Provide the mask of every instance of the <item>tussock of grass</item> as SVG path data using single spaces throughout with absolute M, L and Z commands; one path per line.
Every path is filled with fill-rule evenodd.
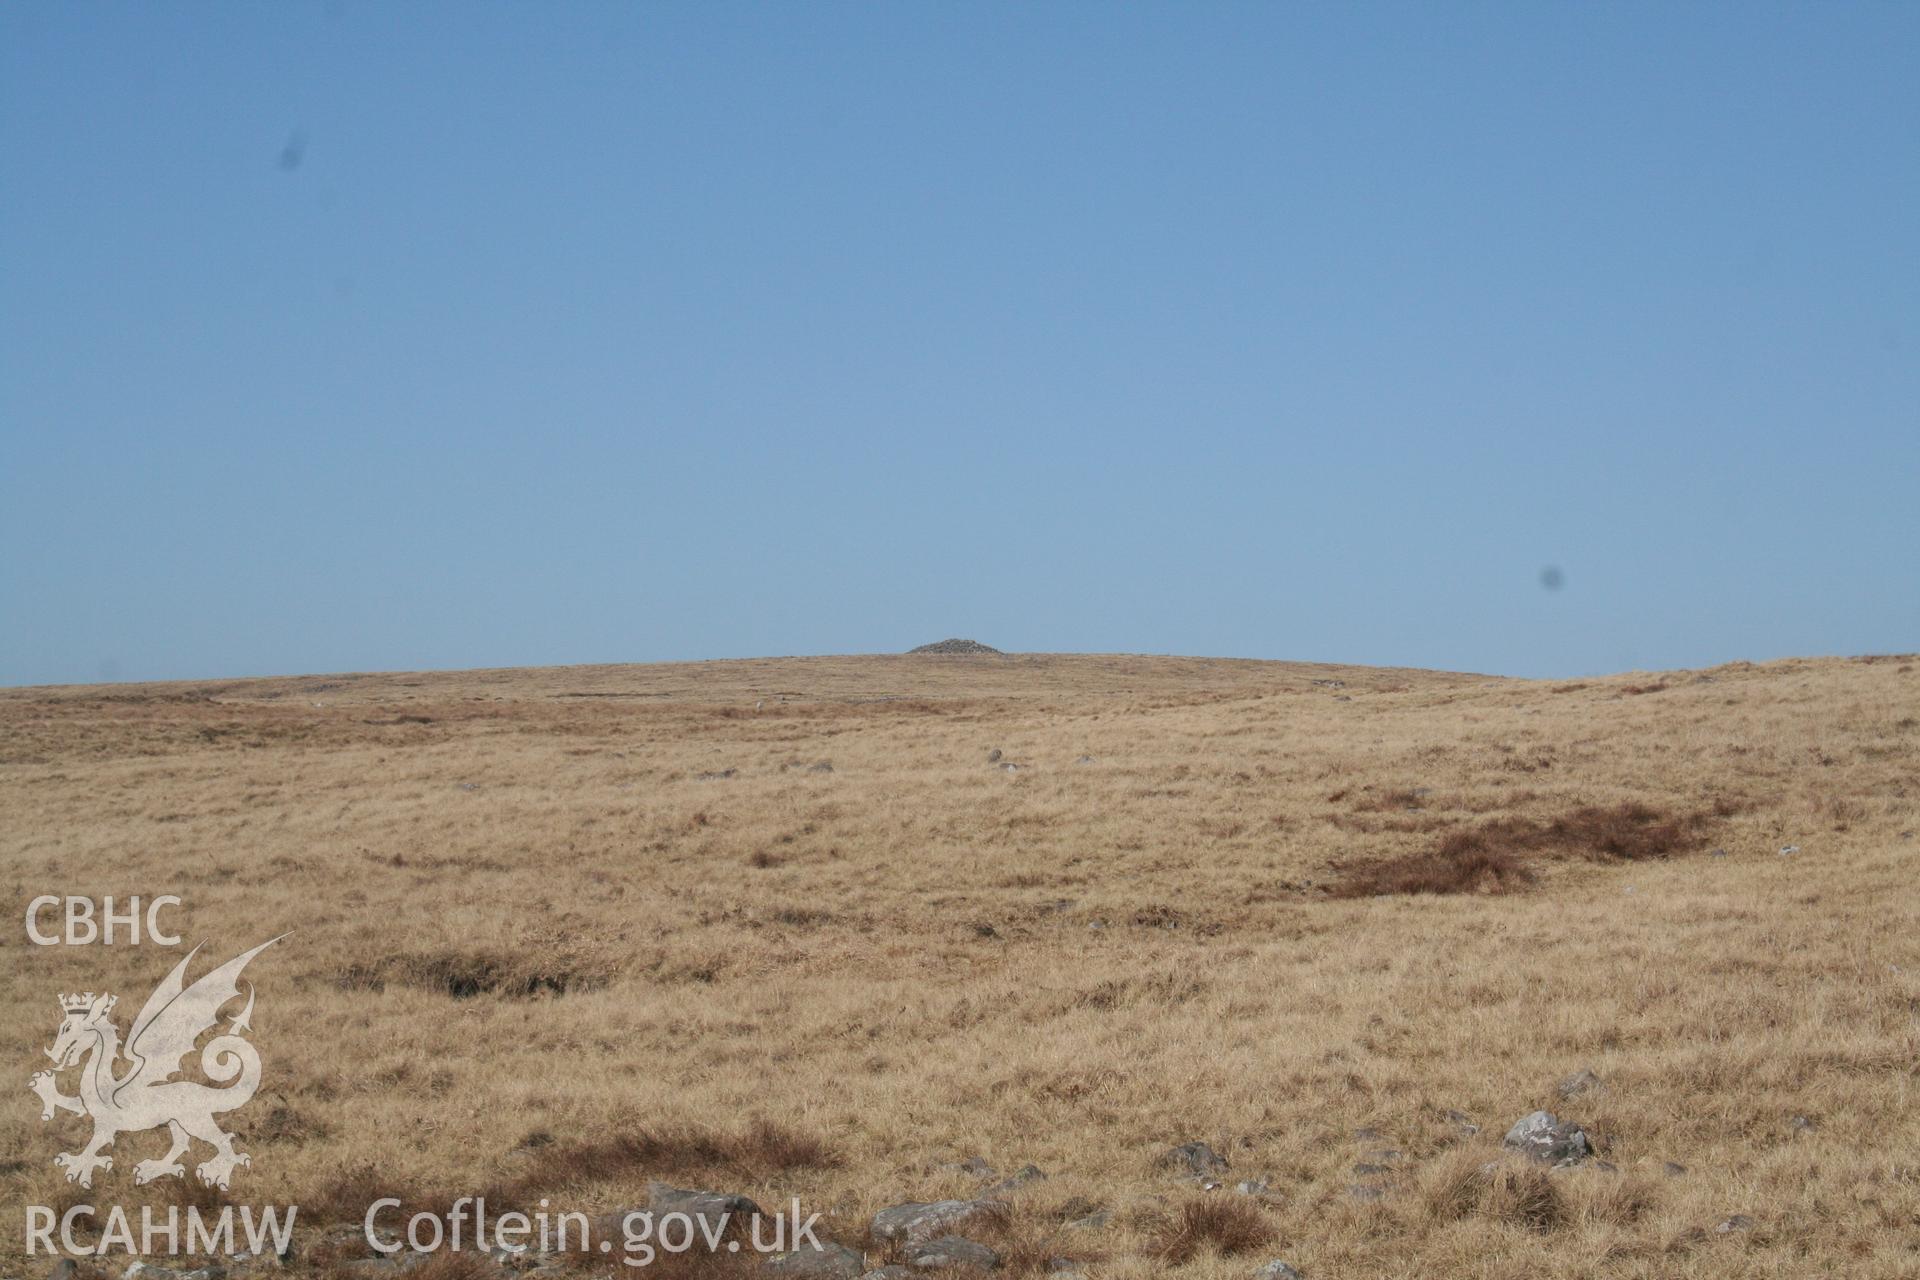
M 1103 1251 L 1091 1247 L 1084 1233 L 1063 1232 L 1058 1214 L 1049 1215 L 1038 1211 L 1032 1201 L 1023 1198 L 1018 1205 L 998 1204 L 969 1220 L 962 1235 L 993 1247 L 1002 1261 L 995 1275 L 1023 1280 L 1046 1276 L 1058 1270 L 1055 1262 L 1064 1256 L 1072 1258 L 1080 1271 L 1103 1258 Z
M 1477 1217 L 1538 1232 L 1553 1231 L 1568 1222 L 1569 1213 L 1553 1175 L 1544 1168 L 1512 1158 L 1490 1158 L 1485 1151 L 1460 1150 L 1443 1155 L 1424 1172 L 1417 1189 L 1420 1207 L 1431 1220 L 1444 1223 Z
M 1215 1194 L 1186 1200 L 1172 1211 L 1156 1219 L 1148 1232 L 1148 1254 L 1164 1263 L 1177 1266 L 1204 1255 L 1232 1256 L 1251 1252 L 1274 1240 L 1275 1230 L 1257 1204 L 1244 1197 Z

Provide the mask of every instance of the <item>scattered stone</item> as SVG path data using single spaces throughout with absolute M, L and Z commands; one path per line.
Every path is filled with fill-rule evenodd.
M 1784 845 L 1779 850 L 1780 856 L 1789 856 L 1800 852 L 1800 846 L 1796 845 Z
M 1345 685 L 1343 681 L 1336 679 L 1317 679 L 1312 681 L 1315 686 L 1334 689 L 1344 688 Z
M 912 655 L 932 654 L 937 655 L 997 655 L 1002 652 L 972 639 L 958 638 L 952 638 L 919 646 L 907 651 Z
M 1711 851 L 1710 857 L 1715 858 L 1724 858 L 1728 856 L 1727 851 L 1723 848 L 1717 848 Z
M 1388 1165 L 1363 1162 L 1357 1162 L 1352 1167 L 1352 1172 L 1355 1176 L 1368 1177 L 1385 1175 L 1392 1172 Z
M 1174 1147 L 1161 1157 L 1159 1163 L 1164 1167 L 1174 1167 L 1194 1176 L 1204 1176 L 1222 1173 L 1229 1168 L 1228 1162 L 1205 1143 L 1196 1141 Z
M 702 772 L 696 775 L 695 781 L 710 781 L 730 779 L 736 776 L 737 769 L 731 767 L 723 770 Z
M 1069 1229 L 1092 1230 L 1104 1228 L 1110 1224 L 1112 1216 L 1109 1210 L 1101 1209 L 1070 1220 L 1065 1224 Z
M 730 1221 L 744 1221 L 762 1215 L 763 1211 L 754 1201 L 742 1195 L 709 1191 L 677 1188 L 656 1180 L 648 1185 L 648 1208 L 657 1218 L 669 1214 L 682 1214 L 702 1228 L 716 1234 L 725 1228 Z
M 1617 1166 L 1607 1160 L 1595 1160 L 1587 1167 L 1596 1172 L 1607 1174 L 1617 1174 L 1619 1171 Z
M 989 753 L 987 758 L 989 763 L 998 763 L 1002 758 L 1003 754 L 1000 748 L 993 748 Z
M 1347 1189 L 1349 1194 L 1353 1199 L 1365 1202 L 1373 1202 L 1383 1200 L 1386 1194 L 1385 1190 L 1379 1186 L 1368 1184 L 1352 1184 Z
M 1788 1122 L 1789 1128 L 1797 1133 L 1807 1133 L 1815 1131 L 1820 1127 L 1818 1121 L 1811 1117 L 1801 1114 L 1797 1114 L 1790 1117 Z
M 1090 755 L 1082 755 L 1076 759 L 1074 763 L 1082 766 L 1096 764 L 1095 758 Z
M 1046 1176 L 1036 1165 L 1028 1164 L 1016 1172 L 986 1188 L 983 1194 L 989 1196 L 1011 1193 L 1036 1182 L 1044 1181 Z
M 822 760 L 807 767 L 807 772 L 814 774 L 830 774 L 834 772 L 834 767 L 830 761 Z
M 1755 1225 L 1754 1219 L 1744 1214 L 1735 1214 L 1720 1222 L 1715 1228 L 1716 1232 L 1722 1234 L 1751 1230 Z
M 1521 1152 L 1537 1162 L 1553 1165 L 1575 1164 L 1593 1155 L 1593 1148 L 1584 1130 L 1571 1123 L 1562 1123 L 1552 1114 L 1542 1110 L 1533 1112 L 1515 1123 L 1504 1138 L 1504 1145 L 1509 1149 Z
M 1377 1129 L 1372 1127 L 1361 1127 L 1353 1130 L 1352 1135 L 1355 1141 L 1366 1142 L 1377 1142 L 1385 1139 L 1385 1135 Z
M 1446 1118 L 1464 1137 L 1471 1137 L 1477 1135 L 1480 1131 L 1480 1127 L 1465 1113 L 1458 1110 L 1449 1110 L 1446 1114 Z
M 866 1272 L 865 1263 L 861 1253 L 840 1244 L 828 1242 L 819 1247 L 793 1251 L 776 1256 L 768 1261 L 766 1269 L 781 1276 L 806 1277 L 812 1280 L 855 1280 Z
M 1558 1087 L 1559 1096 L 1563 1099 L 1570 1099 L 1584 1094 L 1604 1092 L 1605 1086 L 1600 1077 L 1589 1068 L 1583 1068 L 1562 1080 Z
M 989 1180 L 997 1176 L 997 1170 L 980 1156 L 973 1155 L 956 1162 L 947 1163 L 940 1166 L 943 1170 L 960 1173 L 984 1180 Z
M 1304 1280 L 1303 1274 L 1284 1261 L 1276 1259 L 1265 1264 L 1253 1273 L 1253 1280 Z
M 1687 1166 L 1671 1161 L 1666 1161 L 1663 1166 L 1664 1173 L 1670 1178 L 1684 1177 L 1688 1172 Z
M 890 1264 L 866 1273 L 860 1280 L 913 1280 L 913 1272 L 907 1267 L 897 1264 Z
M 906 1257 L 910 1266 L 920 1269 L 964 1268 L 985 1271 L 995 1270 L 1000 1265 L 1000 1258 L 996 1251 L 983 1244 L 957 1236 L 943 1236 L 909 1247 Z
M 63 1258 L 56 1262 L 49 1273 L 49 1280 L 71 1280 L 77 1270 L 77 1264 L 70 1258 Z
M 1010 773 L 1017 772 L 1020 766 L 1013 762 L 1002 762 L 999 767 L 1004 771 Z
M 1235 1185 L 1235 1190 L 1237 1194 L 1248 1196 L 1261 1197 L 1269 1195 L 1272 1190 L 1271 1180 L 1265 1178 L 1242 1180 Z
M 983 1199 L 909 1202 L 882 1210 L 872 1219 L 871 1232 L 876 1239 L 889 1243 L 916 1244 L 932 1239 L 980 1218 L 999 1213 L 1004 1207 L 1001 1203 Z

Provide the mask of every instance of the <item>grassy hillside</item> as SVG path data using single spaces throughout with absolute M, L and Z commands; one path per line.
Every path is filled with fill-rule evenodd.
M 25 1086 L 60 1018 L 55 992 L 112 989 L 131 1014 L 183 952 L 156 947 L 30 947 L 17 920 L 35 894 L 181 896 L 169 921 L 213 963 L 290 929 L 251 969 L 264 1084 L 231 1124 L 255 1163 L 234 1176 L 233 1200 L 302 1204 L 302 1226 L 351 1220 L 377 1187 L 421 1199 L 482 1189 L 596 1211 L 642 1202 L 650 1176 L 826 1210 L 833 1234 L 858 1246 L 876 1209 L 979 1190 L 963 1160 L 1045 1170 L 992 1226 L 1015 1274 L 1069 1256 L 1090 1276 L 1239 1277 L 1277 1256 L 1315 1280 L 1391 1276 L 1911 1276 L 1920 1270 L 1920 660 L 1815 660 L 1559 683 L 1411 671 L 1115 655 L 811 659 L 0 691 L 0 861 L 15 904 L 0 987 L 0 1053 L 19 1081 L 0 1117 L 0 1199 L 10 1204 L 135 1203 L 182 1192 L 132 1187 L 132 1164 L 165 1148 L 159 1133 L 124 1136 L 91 1193 L 66 1185 L 50 1160 L 85 1138 L 78 1116 L 45 1123 Z M 1507 1126 L 1539 1106 L 1582 1124 L 1606 1163 L 1549 1174 L 1496 1162 Z M 1171 1146 L 1205 1141 L 1231 1165 L 1209 1192 L 1158 1163 Z M 1562 1099 L 1558 1082 L 1586 1068 L 1603 1083 Z M 0 1243 L 11 1272 L 21 1233 L 11 1210 Z

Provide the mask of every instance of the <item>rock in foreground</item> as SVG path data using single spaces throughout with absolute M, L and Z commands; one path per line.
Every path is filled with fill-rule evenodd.
M 958 1269 L 988 1271 L 996 1269 L 1000 1264 L 1000 1258 L 996 1251 L 983 1244 L 957 1236 L 943 1236 L 911 1247 L 907 1254 L 909 1264 L 916 1269 L 937 1270 Z
M 786 1253 L 769 1260 L 767 1270 L 783 1277 L 804 1277 L 808 1280 L 855 1280 L 866 1272 L 863 1254 L 837 1243 L 825 1243 L 819 1249 L 809 1248 Z

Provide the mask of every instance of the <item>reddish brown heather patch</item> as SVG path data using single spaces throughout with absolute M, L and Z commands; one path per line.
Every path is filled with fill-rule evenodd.
M 1399 812 L 1423 807 L 1421 793 L 1410 786 L 1375 791 L 1371 788 L 1363 788 L 1364 795 L 1353 803 L 1353 809 L 1357 812 Z
M 1511 853 L 1487 850 L 1445 852 L 1409 855 L 1346 870 L 1331 892 L 1334 897 L 1355 898 L 1389 895 L 1481 893 L 1498 894 L 1516 891 L 1532 884 L 1536 878 L 1531 869 Z
M 498 1274 L 498 1267 L 491 1259 L 474 1250 L 443 1250 L 432 1255 L 410 1273 L 417 1280 L 490 1280 Z
M 1392 894 L 1504 893 L 1524 889 L 1537 879 L 1532 863 L 1553 856 L 1579 857 L 1592 861 L 1636 861 L 1665 858 L 1701 847 L 1720 820 L 1739 810 L 1736 804 L 1724 800 L 1707 809 L 1681 813 L 1638 802 L 1609 806 L 1584 806 L 1544 822 L 1511 815 L 1446 835 L 1433 850 L 1347 869 L 1333 895 L 1347 898 Z
M 683 1252 L 672 1253 L 656 1250 L 652 1259 L 643 1266 L 621 1266 L 620 1271 L 646 1277 L 650 1280 L 745 1280 L 749 1276 L 765 1276 L 764 1259 L 752 1250 L 744 1249 L 737 1253 L 709 1251 L 696 1234 L 695 1247 Z M 569 1259 L 574 1270 L 584 1275 L 605 1276 L 608 1271 L 606 1253 L 572 1254 Z M 612 1257 L 623 1257 L 618 1251 Z
M 390 984 L 440 991 L 458 1000 L 484 995 L 527 997 L 596 990 L 605 986 L 614 974 L 611 965 L 574 956 L 548 954 L 540 947 L 393 953 L 371 961 L 354 962 L 333 974 L 334 985 L 344 990 L 382 991 Z
M 547 1189 L 573 1182 L 603 1181 L 640 1176 L 670 1180 L 718 1174 L 745 1180 L 758 1180 L 795 1170 L 834 1168 L 841 1160 L 821 1138 L 760 1119 L 738 1132 L 685 1129 L 649 1131 L 579 1143 L 553 1143 L 542 1146 L 533 1161 L 515 1181 L 528 1190 Z
M 420 1211 L 435 1212 L 438 1206 L 437 1198 L 420 1194 L 397 1179 L 381 1173 L 370 1161 L 338 1170 L 319 1184 L 306 1189 L 298 1198 L 301 1219 L 317 1224 L 363 1221 L 369 1207 L 378 1200 L 390 1198 L 401 1202 L 404 1217 Z M 347 1246 L 347 1256 L 364 1257 L 358 1246 Z M 324 1263 L 326 1256 L 316 1256 L 309 1260 Z
M 558 1142 L 543 1133 L 530 1136 L 520 1147 L 529 1157 L 517 1172 L 477 1190 L 469 1188 L 458 1194 L 481 1196 L 491 1207 L 527 1209 L 542 1196 L 569 1186 L 632 1180 L 695 1181 L 725 1178 L 753 1183 L 802 1169 L 828 1169 L 840 1166 L 840 1155 L 820 1138 L 760 1118 L 739 1132 L 686 1129 L 644 1131 L 585 1141 Z M 422 1190 L 378 1172 L 370 1163 L 344 1169 L 300 1198 L 302 1217 L 317 1223 L 361 1221 L 369 1204 L 387 1197 L 402 1202 L 396 1220 L 421 1212 L 445 1216 L 456 1196 L 445 1189 Z

